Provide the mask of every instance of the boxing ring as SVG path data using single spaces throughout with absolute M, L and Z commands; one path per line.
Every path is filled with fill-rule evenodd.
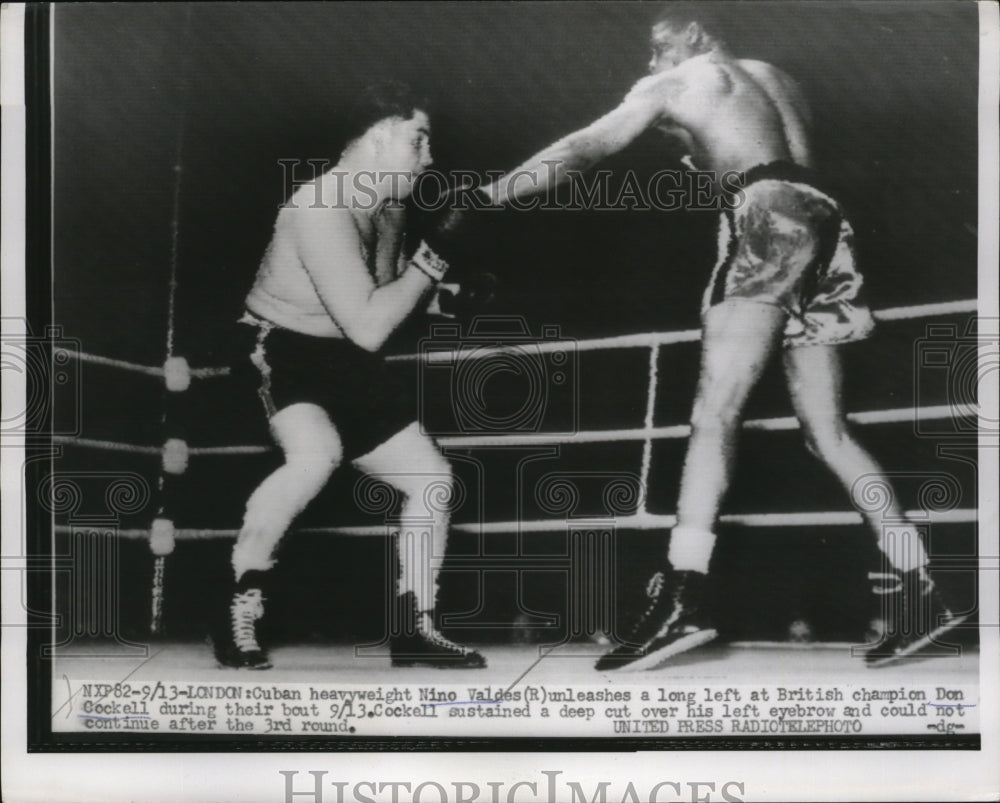
M 656 426 L 657 403 L 664 380 L 660 374 L 661 353 L 675 345 L 698 342 L 699 330 L 644 333 L 572 341 L 576 353 L 638 351 L 647 358 L 643 426 L 634 428 L 580 429 L 569 432 L 493 432 L 444 435 L 436 439 L 447 455 L 450 451 L 515 446 L 563 446 L 602 443 L 629 443 L 642 446 L 632 510 L 611 520 L 574 520 L 560 516 L 452 523 L 452 531 L 481 537 L 492 534 L 575 533 L 586 540 L 606 525 L 621 531 L 667 530 L 676 522 L 672 514 L 650 510 L 650 477 L 654 443 L 685 440 L 691 430 L 687 424 Z M 60 434 L 53 442 L 65 448 L 129 454 L 158 460 L 157 511 L 148 526 L 93 530 L 111 538 L 148 542 L 153 564 L 149 603 L 149 633 L 154 636 L 164 636 L 165 580 L 169 557 L 178 542 L 234 539 L 239 530 L 231 528 L 175 526 L 185 475 L 191 462 L 204 457 L 235 458 L 273 453 L 276 447 L 269 444 L 202 445 L 171 436 L 161 444 L 141 444 Z M 162 366 L 144 365 L 80 351 L 54 354 L 54 358 L 136 374 L 162 383 L 167 400 L 183 397 L 195 383 L 211 383 L 232 373 L 228 366 L 191 368 L 185 359 L 173 352 L 173 307 L 171 303 L 166 357 Z M 799 644 L 791 642 L 754 640 L 736 641 L 700 653 L 696 663 L 708 660 L 707 670 L 712 671 L 712 659 L 738 651 L 749 673 L 774 660 L 762 657 L 776 651 L 795 651 L 795 670 L 828 672 L 830 660 L 851 665 L 847 643 L 814 641 Z M 817 528 L 861 525 L 864 519 L 856 509 L 789 512 L 726 513 L 720 523 L 743 528 Z M 851 411 L 847 419 L 861 427 L 903 423 L 944 422 L 958 418 L 976 419 L 979 411 L 973 402 Z M 295 652 L 284 668 L 292 678 L 318 665 L 363 679 L 365 672 L 353 665 L 350 647 L 331 646 L 326 653 L 313 645 L 278 648 Z M 885 327 L 906 321 L 930 321 L 977 311 L 975 299 L 883 309 L 874 315 Z M 906 516 L 919 524 L 976 524 L 977 510 L 932 497 L 926 509 L 908 509 Z M 411 364 L 431 360 L 490 360 L 524 344 L 461 351 L 400 354 L 387 358 L 395 364 Z M 387 524 L 356 526 L 333 523 L 322 526 L 293 527 L 294 531 L 318 535 L 386 535 L 394 530 Z M 746 419 L 743 430 L 770 433 L 798 430 L 798 420 L 789 415 Z M 501 646 L 490 664 L 500 671 L 524 664 L 525 645 Z M 186 656 L 176 662 L 178 668 L 204 664 L 204 672 L 213 671 L 208 650 L 188 644 L 176 646 Z M 595 647 L 592 641 L 585 648 L 566 642 L 544 651 L 544 655 L 592 655 Z M 533 354 L 549 355 L 566 350 L 566 341 L 535 341 L 530 344 Z M 583 631 L 600 630 L 610 617 L 608 611 L 587 612 Z M 52 521 L 55 534 L 79 534 L 88 528 Z M 963 563 L 962 559 L 944 557 L 934 562 L 938 566 Z M 580 606 L 587 609 L 584 586 L 575 586 Z M 966 652 L 959 660 L 971 671 L 975 663 Z M 691 671 L 688 659 L 680 661 L 677 672 Z M 506 561 L 516 572 L 517 558 Z M 330 650 L 344 660 L 330 660 Z M 607 598 L 595 604 L 608 606 Z M 530 568 L 531 557 L 522 560 Z

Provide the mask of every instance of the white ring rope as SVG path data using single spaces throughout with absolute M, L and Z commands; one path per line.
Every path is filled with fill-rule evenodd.
M 190 448 L 187 454 L 194 455 L 237 455 L 258 454 L 267 453 L 273 451 L 275 447 L 268 445 L 248 445 L 246 446 L 197 447 Z
M 105 440 L 56 435 L 52 437 L 52 443 L 70 445 L 80 447 L 140 454 L 146 454 L 160 456 L 163 450 L 162 446 L 151 446 L 123 443 Z
M 386 358 L 391 361 L 423 360 L 428 361 L 452 361 L 458 359 L 483 359 L 500 353 L 521 352 L 527 347 L 534 353 L 565 352 L 569 346 L 575 352 L 605 349 L 651 347 L 699 341 L 701 337 L 701 329 L 669 332 L 643 333 L 584 340 L 531 341 L 492 348 L 481 348 L 453 351 L 431 351 L 419 354 L 395 355 Z M 957 301 L 892 308 L 872 312 L 877 321 L 896 321 L 978 311 L 978 302 L 975 298 Z
M 142 365 L 122 360 L 95 355 L 84 352 L 64 351 L 65 354 L 77 357 L 80 361 L 108 366 L 153 376 L 163 377 L 164 373 L 162 367 L 155 367 Z
M 649 358 L 647 403 L 644 421 L 644 431 L 650 433 L 653 429 L 658 382 L 658 367 L 660 351 L 660 345 L 651 348 Z M 651 435 L 647 435 L 644 439 L 640 473 L 640 488 L 644 490 L 648 487 L 648 480 L 651 464 L 653 439 Z
M 586 351 L 603 349 L 651 347 L 687 342 L 697 342 L 701 336 L 700 330 L 681 330 L 672 332 L 645 333 L 575 341 L 539 342 L 532 341 L 516 346 L 477 349 L 464 352 L 433 352 L 433 360 L 457 356 L 462 359 L 480 359 L 507 351 L 520 350 L 529 345 L 534 353 L 543 353 L 566 350 L 568 343 L 572 344 L 573 351 Z M 954 301 L 883 309 L 872 313 L 877 320 L 886 322 L 963 313 L 976 312 L 979 304 L 976 299 Z M 79 351 L 66 350 L 66 354 L 74 356 L 83 361 L 106 365 L 154 376 L 163 376 L 163 368 L 158 366 L 147 366 Z M 230 366 L 191 368 L 191 376 L 197 378 L 211 378 L 227 376 L 232 372 Z M 389 361 L 407 361 L 421 359 L 420 353 L 388 356 Z
M 579 444 L 585 443 L 682 439 L 690 435 L 690 424 L 667 426 L 632 429 L 581 431 L 573 433 L 538 433 L 516 434 L 497 433 L 490 435 L 446 436 L 435 439 L 440 447 L 467 448 L 482 446 Z M 860 425 L 942 420 L 977 416 L 977 408 L 968 404 L 956 404 L 847 413 L 847 420 Z M 102 440 L 57 435 L 52 438 L 53 443 L 89 448 L 158 455 L 162 453 L 162 447 L 131 444 Z M 189 455 L 235 455 L 260 454 L 273 451 L 275 447 L 268 445 L 237 445 L 233 446 L 193 447 L 188 450 Z M 756 431 L 791 431 L 801 428 L 797 418 L 790 416 L 744 421 L 743 429 Z M 644 445 L 643 474 L 649 475 Z
M 191 370 L 191 376 L 197 378 L 211 378 L 231 375 L 231 367 L 222 366 L 224 367 L 210 367 L 196 368 Z
M 516 445 L 546 445 L 622 441 L 681 439 L 690 436 L 690 424 L 679 424 L 670 426 L 625 430 L 601 430 L 551 434 L 547 433 L 478 435 L 441 437 L 437 439 L 438 445 L 456 448 L 465 448 L 479 446 Z M 974 406 L 964 405 L 944 405 L 915 408 L 910 407 L 852 413 L 847 413 L 847 420 L 857 424 L 901 423 L 970 417 L 975 417 L 978 413 Z M 763 419 L 751 419 L 743 423 L 744 430 L 765 431 L 783 431 L 800 429 L 800 424 L 797 418 L 789 416 Z M 646 464 L 646 447 L 644 446 L 643 464 Z
M 572 433 L 495 434 L 438 438 L 439 445 L 456 448 L 489 445 L 547 445 L 565 443 L 643 441 L 642 488 L 647 489 L 653 440 L 687 438 L 691 432 L 689 424 L 653 427 L 660 346 L 700 340 L 700 330 L 686 330 L 673 332 L 638 334 L 569 342 L 575 351 L 639 347 L 650 348 L 647 404 L 642 429 L 584 431 Z M 554 519 L 452 525 L 456 531 L 477 534 L 523 532 L 566 532 L 569 528 L 637 530 L 668 529 L 676 523 L 675 515 L 651 514 L 643 508 L 633 515 L 614 518 Z M 864 518 L 855 511 L 736 514 L 720 516 L 720 523 L 754 527 L 838 526 L 862 524 Z M 978 413 L 972 404 L 898 408 L 847 414 L 849 420 L 858 424 L 900 423 L 974 416 Z M 977 300 L 966 300 L 887 309 L 874 313 L 879 321 L 894 321 L 977 311 Z M 89 448 L 162 456 L 164 447 L 128 444 L 96 439 L 54 436 L 53 442 Z M 568 341 L 535 342 L 451 353 L 451 357 L 476 359 L 529 347 L 538 354 L 566 350 Z M 909 511 L 904 515 L 914 522 L 977 523 L 979 514 L 974 508 L 944 511 Z M 164 369 L 68 350 L 66 353 L 83 361 L 163 377 Z M 259 445 L 189 448 L 188 455 L 242 455 L 267 453 L 274 447 Z M 799 422 L 794 416 L 748 420 L 742 425 L 746 430 L 782 431 L 799 429 Z M 389 533 L 391 526 L 300 528 L 301 532 L 319 534 L 374 535 Z M 238 529 L 176 529 L 176 538 L 196 540 L 237 537 Z M 191 369 L 191 377 L 206 378 L 229 375 L 229 367 Z M 443 351 L 388 357 L 393 361 L 442 358 Z M 149 529 L 115 529 L 120 537 L 150 539 Z M 78 532 L 89 528 L 57 524 L 55 532 Z M 168 358 L 172 352 L 173 326 L 168 333 Z
M 75 357 L 82 362 L 103 365 L 150 376 L 163 377 L 165 372 L 162 367 L 143 365 L 123 360 L 101 356 L 79 351 L 62 350 L 63 353 L 71 357 Z M 194 378 L 211 378 L 230 375 L 232 369 L 228 367 L 205 367 L 190 369 L 190 375 Z
M 597 530 L 613 528 L 617 531 L 670 529 L 676 522 L 675 515 L 642 513 L 636 515 L 603 518 L 551 519 L 452 524 L 451 529 L 457 532 L 476 534 L 504 534 L 520 532 L 566 532 L 570 530 Z M 763 527 L 849 526 L 863 524 L 862 514 L 851 511 L 732 514 L 720 516 L 720 523 L 752 528 Z M 945 511 L 910 510 L 903 513 L 907 520 L 920 523 L 955 524 L 977 523 L 979 513 L 974 509 L 954 509 Z M 388 534 L 398 530 L 398 525 L 381 525 L 295 528 L 295 532 L 324 535 L 374 536 Z M 223 538 L 236 538 L 238 529 L 179 528 L 174 531 L 176 539 L 203 540 Z M 113 528 L 91 525 L 56 525 L 55 532 L 64 534 L 93 531 L 108 531 Z M 115 534 L 126 539 L 148 539 L 150 530 L 141 528 L 114 529 Z
M 964 300 L 891 308 L 873 312 L 875 319 L 883 322 L 905 320 L 923 317 L 932 317 L 959 313 L 978 312 L 978 300 L 974 299 Z
M 163 446 L 138 445 L 104 440 L 55 435 L 51 438 L 53 443 L 69 445 L 80 447 L 140 454 L 163 455 Z M 187 449 L 187 455 L 200 455 L 205 456 L 216 455 L 238 455 L 261 454 L 273 451 L 275 447 L 268 445 L 239 445 L 235 446 L 195 447 Z

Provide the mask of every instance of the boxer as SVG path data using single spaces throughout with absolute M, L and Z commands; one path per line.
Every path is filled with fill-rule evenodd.
M 429 539 L 411 534 L 398 536 L 399 580 L 392 606 L 390 649 L 393 666 L 485 667 L 483 655 L 445 639 L 434 627 L 437 565 L 444 554 L 449 525 L 447 511 L 424 503 L 427 486 L 451 489 L 451 469 L 434 442 L 417 425 L 415 393 L 394 381 L 379 353 L 386 340 L 444 277 L 449 263 L 424 241 L 408 259 L 402 251 L 406 218 L 404 203 L 416 178 L 431 165 L 429 117 L 401 86 L 391 84 L 372 94 L 352 116 L 355 129 L 334 167 L 314 181 L 299 186 L 278 213 L 273 234 L 249 294 L 243 323 L 256 328 L 256 346 L 251 358 L 260 378 L 259 394 L 285 462 L 251 494 L 231 559 L 235 584 L 229 601 L 228 621 L 215 645 L 218 663 L 228 667 L 264 669 L 272 666 L 258 633 L 278 543 L 297 516 L 345 461 L 390 485 L 403 495 L 402 521 L 431 518 Z
M 704 298 L 701 365 L 677 511 L 665 564 L 646 585 L 650 602 L 629 630 L 627 640 L 598 661 L 597 669 L 653 669 L 676 655 L 712 640 L 717 635 L 703 608 L 719 510 L 730 480 L 744 405 L 775 351 L 781 347 L 789 392 L 810 451 L 821 459 L 849 492 L 862 475 L 886 480 L 883 470 L 848 430 L 842 403 L 839 345 L 869 337 L 874 322 L 862 296 L 862 279 L 855 266 L 852 230 L 837 202 L 817 187 L 809 134 L 810 116 L 803 94 L 793 79 L 772 64 L 732 56 L 711 3 L 667 9 L 652 25 L 649 75 L 638 81 L 619 106 L 587 126 L 557 141 L 482 190 L 494 204 L 508 204 L 544 192 L 624 148 L 650 128 L 682 142 L 690 151 L 687 161 L 718 176 L 718 193 L 726 194 L 725 175 L 743 175 L 742 187 L 727 197 L 720 223 L 719 256 Z M 882 591 L 888 619 L 885 639 L 865 656 L 870 665 L 890 663 L 924 648 L 965 618 L 952 614 L 927 572 L 928 558 L 916 527 L 906 521 L 894 497 L 888 509 L 865 515 L 886 561 L 890 581 Z

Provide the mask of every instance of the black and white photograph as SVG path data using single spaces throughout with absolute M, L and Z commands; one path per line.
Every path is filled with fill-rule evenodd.
M 463 801 L 966 800 L 998 797 L 998 494 L 1000 319 L 997 295 L 998 5 L 970 0 L 659 0 L 647 2 L 420 2 L 3 4 L 3 694 L 4 800 Z

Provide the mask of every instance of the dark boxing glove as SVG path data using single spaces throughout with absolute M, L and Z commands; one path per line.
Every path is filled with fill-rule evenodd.
M 483 312 L 494 300 L 497 284 L 497 277 L 491 272 L 477 272 L 462 281 L 458 292 L 454 298 L 454 310 L 457 317 L 468 318 Z
M 462 279 L 461 284 L 439 284 L 426 310 L 428 314 L 451 318 L 470 318 L 485 311 L 492 302 L 495 296 L 497 280 L 494 274 L 487 272 L 479 272 Z
M 419 186 L 411 196 L 411 218 L 412 224 L 408 233 L 425 242 L 447 261 L 465 260 L 474 256 L 477 237 L 472 224 L 476 210 L 492 208 L 486 196 L 469 186 L 443 191 L 428 182 L 428 187 Z

